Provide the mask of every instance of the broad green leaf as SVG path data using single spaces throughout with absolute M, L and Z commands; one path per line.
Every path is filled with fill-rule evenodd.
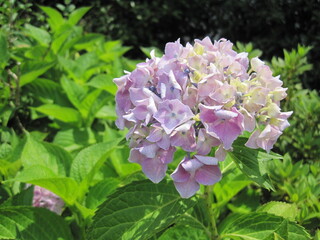
M 117 87 L 116 84 L 113 83 L 113 77 L 110 75 L 105 74 L 101 74 L 96 76 L 87 83 L 87 85 L 92 86 L 96 88 L 105 90 L 113 95 L 115 95 L 117 91 Z
M 29 36 L 33 38 L 37 41 L 42 45 L 44 46 L 48 46 L 49 45 L 51 41 L 51 37 L 49 33 L 46 31 L 42 29 L 29 24 L 26 24 L 24 27 L 25 31 L 24 32 Z
M 220 228 L 220 235 L 222 239 L 227 238 L 235 239 L 254 240 L 275 240 L 277 235 L 286 240 L 305 240 L 310 239 L 309 234 L 300 226 L 295 223 L 291 222 L 284 218 L 277 216 L 265 213 L 251 213 L 247 214 L 236 215 L 234 218 L 225 219 Z
M 22 206 L 15 207 L 6 207 L 0 208 L 0 239 L 19 239 L 38 240 L 42 239 L 49 240 L 71 240 L 73 239 L 68 225 L 63 218 L 48 210 L 43 208 L 37 208 Z
M 274 214 L 274 215 L 283 217 L 293 221 L 295 220 L 299 213 L 299 211 L 296 205 L 283 202 L 271 201 L 261 206 L 257 211 L 258 212 L 265 212 L 270 214 Z
M 22 64 L 22 68 L 20 80 L 20 86 L 23 86 L 33 81 L 40 76 L 50 69 L 50 68 L 54 66 L 55 63 L 53 62 L 48 63 L 36 61 L 32 62 L 29 62 Z
M 60 147 L 50 143 L 42 142 L 36 140 L 29 134 L 27 134 L 27 140 L 23 148 L 20 158 L 22 163 L 24 167 L 37 166 L 42 166 L 46 167 L 50 166 L 50 169 L 56 174 L 62 176 L 68 176 L 72 159 L 69 153 Z
M 34 108 L 35 110 L 49 116 L 66 123 L 70 123 L 76 125 L 81 125 L 81 117 L 80 113 L 76 110 L 72 108 L 59 106 L 60 105 L 50 104 L 46 104 L 38 107 Z
M 251 179 L 251 180 L 268 189 L 274 189 L 270 179 L 267 173 L 267 161 L 274 159 L 281 159 L 282 157 L 276 154 L 269 154 L 259 149 L 253 149 L 249 148 L 244 145 L 247 140 L 246 138 L 240 138 L 233 143 L 233 151 L 228 153 L 232 158 L 238 166 L 241 171 Z
M 74 203 L 78 196 L 79 187 L 78 186 L 74 179 L 66 177 L 61 177 L 55 174 L 52 170 L 47 167 L 39 165 L 35 165 L 25 169 L 18 175 L 13 179 L 9 181 L 14 181 L 28 183 L 42 187 L 54 193 L 62 198 L 67 204 L 71 205 Z
M 83 7 L 79 8 L 73 11 L 70 15 L 68 21 L 71 25 L 76 25 L 81 19 L 91 8 L 92 7 Z
M 117 146 L 120 140 L 121 139 L 114 139 L 113 141 L 100 143 L 91 146 L 86 148 L 79 152 L 73 161 L 71 168 L 70 176 L 74 178 L 77 182 L 83 182 L 85 189 L 89 186 L 95 174 L 106 160 L 108 156 Z
M 108 197 L 108 200 L 101 205 L 93 219 L 93 223 L 88 232 L 87 236 L 91 239 L 97 240 L 108 239 L 119 239 L 142 240 L 147 239 L 167 228 L 176 222 L 178 218 L 196 203 L 196 199 L 182 199 L 177 192 L 172 182 L 163 181 L 157 185 L 147 180 L 134 182 L 124 187 L 118 189 L 115 193 Z
M 175 226 L 171 227 L 162 234 L 158 239 L 159 240 L 183 240 L 181 239 L 190 240 L 188 239 L 193 240 L 191 239 L 198 240 L 210 240 L 203 230 L 201 230 L 187 226 L 177 225 L 179 226 Z
M 53 31 L 57 31 L 60 27 L 62 25 L 65 23 L 65 20 L 60 13 L 56 10 L 50 7 L 41 6 L 40 8 L 49 16 L 49 19 L 47 20 L 50 26 Z
M 91 209 L 95 209 L 106 200 L 107 196 L 108 196 L 114 192 L 118 186 L 120 182 L 120 181 L 115 178 L 107 178 L 96 184 L 91 188 L 90 189 L 87 195 L 86 200 L 86 206 Z

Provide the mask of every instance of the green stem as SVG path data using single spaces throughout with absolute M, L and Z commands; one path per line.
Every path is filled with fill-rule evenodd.
M 215 215 L 212 207 L 213 201 L 213 185 L 211 186 L 205 186 L 205 191 L 204 195 L 205 195 L 206 204 L 209 216 L 210 221 L 209 226 L 209 230 L 211 234 L 210 240 L 216 240 L 220 239 L 217 228 Z

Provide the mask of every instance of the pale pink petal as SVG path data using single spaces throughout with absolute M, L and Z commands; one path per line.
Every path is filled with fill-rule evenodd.
M 218 160 L 217 158 L 208 156 L 195 155 L 193 156 L 203 164 L 206 165 L 216 165 L 218 164 Z
M 150 159 L 148 158 L 141 163 L 142 169 L 142 170 L 144 173 L 152 182 L 157 183 L 158 183 L 165 177 L 167 169 L 167 165 L 162 163 L 162 162 L 155 159 Z
M 199 183 L 205 185 L 212 185 L 217 182 L 220 181 L 222 174 L 221 176 L 221 172 L 218 166 L 214 166 L 212 165 L 210 166 L 204 166 L 198 169 L 195 174 L 195 180 Z
M 188 198 L 192 196 L 198 191 L 200 187 L 199 185 L 194 179 L 190 178 L 188 181 L 184 182 L 174 182 L 174 184 L 177 190 L 182 198 Z

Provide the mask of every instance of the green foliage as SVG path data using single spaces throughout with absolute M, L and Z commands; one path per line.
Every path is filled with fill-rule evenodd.
M 320 97 L 318 92 L 314 90 L 302 89 L 300 78 L 303 73 L 312 69 L 312 65 L 308 63 L 306 56 L 311 49 L 311 47 L 306 47 L 298 45 L 297 49 L 289 52 L 284 49 L 284 58 L 272 58 L 271 66 L 275 74 L 281 74 L 281 79 L 283 79 L 285 86 L 288 87 L 288 93 L 287 100 L 283 107 L 284 111 L 293 111 L 293 115 L 290 119 L 291 127 L 285 130 L 284 135 L 278 145 L 278 146 L 283 153 L 288 152 L 295 159 L 302 159 L 314 161 L 319 160 L 320 152 L 319 146 L 320 142 Z
M 249 149 L 243 145 L 248 140 L 244 138 L 240 138 L 234 142 L 233 146 L 233 150 L 230 154 L 232 158 L 236 163 L 242 172 L 248 176 L 252 180 L 256 182 L 260 185 L 268 189 L 273 189 L 271 182 L 267 174 L 266 165 L 266 161 L 274 159 L 281 159 L 281 156 L 274 154 L 268 154 L 260 150 L 254 149 Z
M 113 195 L 109 197 L 107 201 L 100 206 L 95 216 L 91 228 L 88 233 L 89 239 L 147 239 L 159 232 L 165 229 L 176 222 L 179 216 L 185 212 L 195 204 L 195 198 L 182 200 L 171 183 L 163 182 L 156 185 L 148 181 L 142 181 L 140 182 L 134 182 L 124 187 L 117 190 Z
M 291 222 L 284 218 L 265 213 L 251 213 L 233 217 L 230 219 L 226 219 L 224 225 L 223 223 L 220 229 L 222 239 L 227 238 L 235 239 L 256 240 L 270 240 L 274 239 L 295 240 L 304 240 L 311 239 L 308 233 L 301 227 L 295 223 Z
M 0 207 L 0 239 L 32 239 L 36 240 L 43 239 L 54 240 L 58 239 L 69 240 L 73 239 L 69 228 L 67 224 L 62 217 L 58 216 L 50 211 L 46 209 L 27 207 L 17 206 L 19 207 Z

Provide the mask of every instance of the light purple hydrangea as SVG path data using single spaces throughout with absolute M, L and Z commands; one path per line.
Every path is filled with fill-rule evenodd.
M 171 176 L 178 191 L 182 197 L 187 198 L 193 195 L 198 191 L 200 184 L 211 185 L 219 181 L 222 176 L 217 163 L 223 161 L 228 151 L 232 151 L 232 143 L 245 131 L 252 133 L 246 144 L 250 148 L 261 148 L 269 152 L 285 128 L 289 126 L 287 119 L 293 112 L 280 112 L 280 101 L 286 97 L 286 88 L 282 88 L 282 81 L 278 77 L 273 77 L 270 68 L 258 58 L 254 58 L 249 61 L 247 53 L 238 53 L 232 50 L 232 43 L 224 39 L 213 42 L 207 37 L 202 40 L 196 40 L 194 45 L 187 43 L 185 47 L 181 45 L 179 40 L 173 43 L 167 43 L 163 57 L 157 57 L 151 51 L 151 58 L 142 63 L 138 64 L 134 71 L 114 80 L 118 87 L 116 98 L 116 110 L 118 117 L 116 124 L 120 129 L 129 128 L 127 136 L 130 141 L 131 152 L 129 161 L 140 164 L 143 171 L 150 180 L 156 183 L 160 182 L 165 176 L 168 164 L 172 161 L 177 146 L 181 148 L 187 153 L 185 157 Z M 208 156 L 214 146 L 216 150 L 214 156 Z
M 62 212 L 64 205 L 64 203 L 62 199 L 50 191 L 44 188 L 38 186 L 34 186 L 34 192 L 33 201 L 32 205 L 35 207 L 39 207 L 46 208 L 51 211 L 56 213 L 60 215 Z

